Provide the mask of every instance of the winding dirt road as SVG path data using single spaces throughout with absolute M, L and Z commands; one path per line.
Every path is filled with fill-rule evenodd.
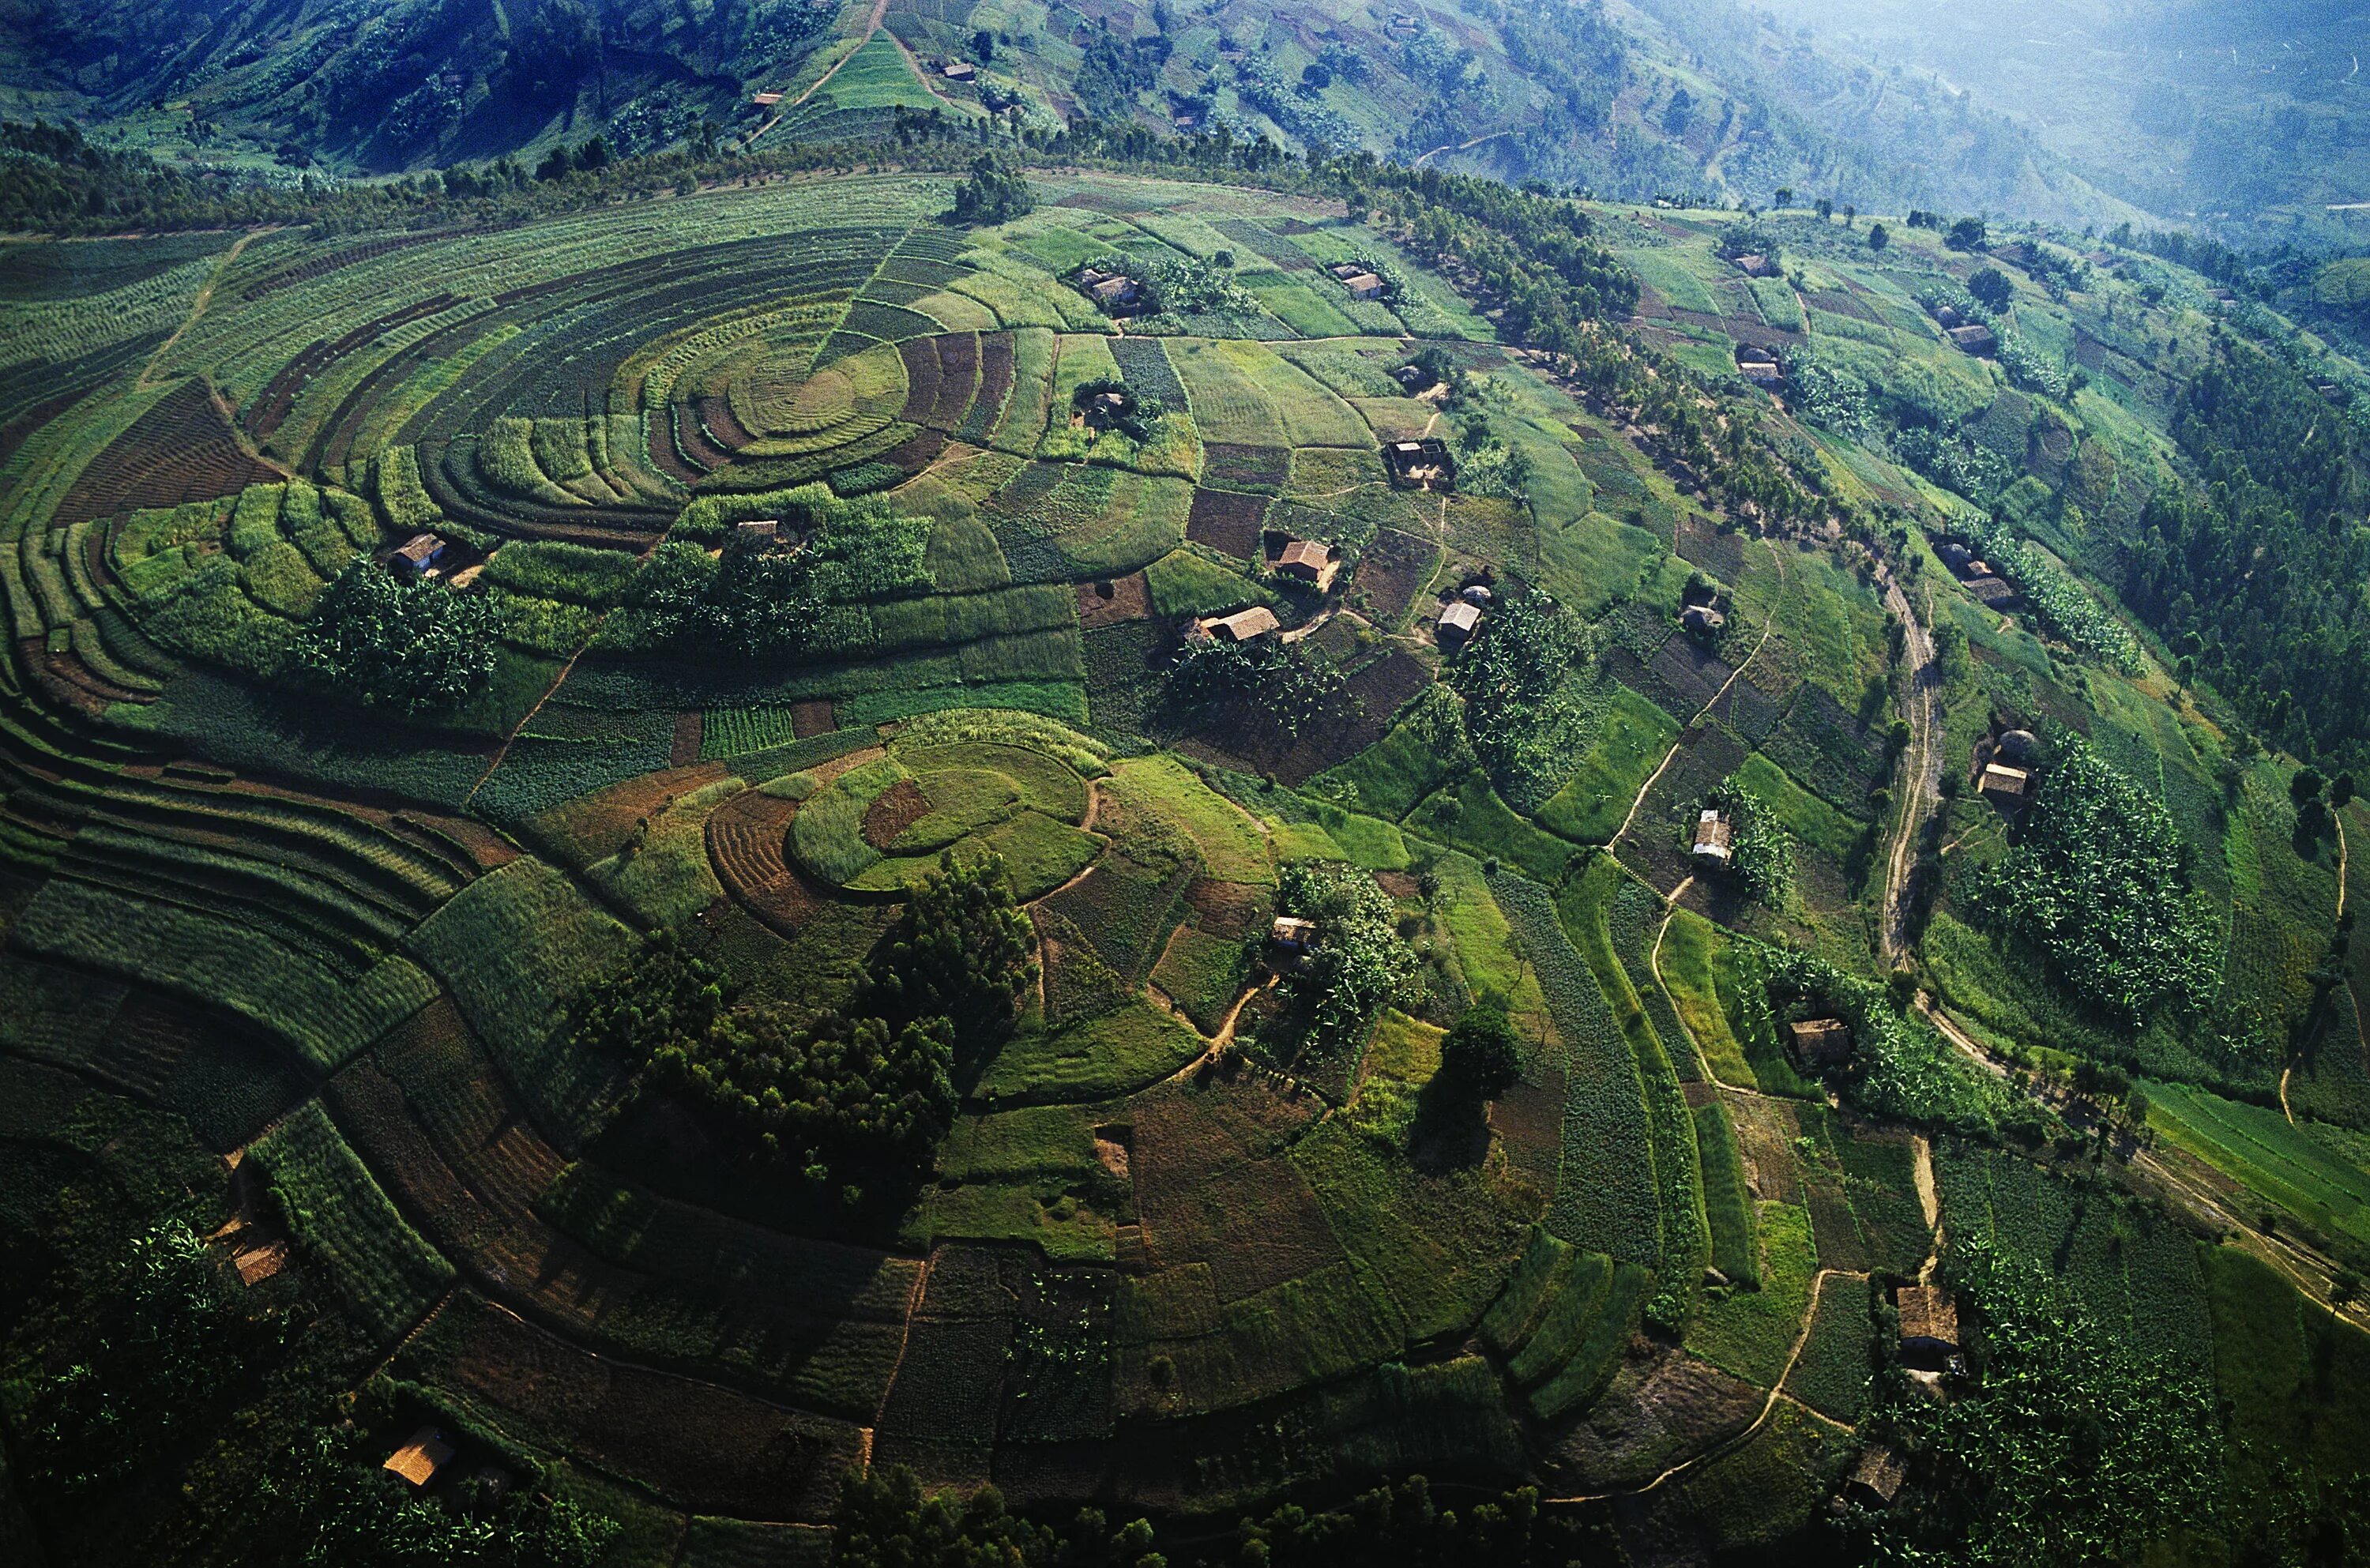
M 1904 691 L 1901 700 L 1911 726 L 1911 740 L 1902 760 L 1899 826 L 1890 853 L 1881 917 L 1882 955 L 1891 963 L 1900 963 L 1906 955 L 1908 890 L 1917 861 L 1917 847 L 1929 814 L 1939 804 L 1943 762 L 1940 753 L 1941 719 L 1939 668 L 1930 636 L 1891 571 L 1881 569 L 1887 607 L 1898 617 L 1904 629 Z

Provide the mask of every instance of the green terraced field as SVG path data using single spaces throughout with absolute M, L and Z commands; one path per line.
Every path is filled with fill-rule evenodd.
M 253 1264 L 248 1228 L 286 1246 L 238 1310 L 281 1338 L 223 1338 L 258 1374 L 191 1395 L 210 1431 L 302 1435 L 295 1406 L 351 1394 L 350 1448 L 438 1424 L 466 1450 L 622 1525 L 605 1563 L 823 1562 L 850 1461 L 1067 1521 L 1082 1505 L 1156 1518 L 1180 1565 L 1248 1514 L 1404 1475 L 1570 1498 L 1670 1481 L 1585 1522 L 1641 1563 L 1802 1539 L 1869 1435 L 1913 1424 L 1887 1293 L 1996 1246 L 2130 1343 L 2222 1389 L 2249 1434 L 2335 1467 L 2342 1446 L 2279 1428 L 2279 1404 L 2358 1343 L 2137 1194 L 2146 1183 L 1893 1008 L 1919 994 L 2028 1074 L 2103 1066 L 2142 1079 L 2151 1129 L 2330 1262 L 2370 1256 L 2370 1184 L 2337 954 L 2338 842 L 2290 797 L 2296 762 L 2240 745 L 2244 719 L 2114 597 L 2151 494 L 2180 469 L 2156 342 L 2209 340 L 2175 271 L 2015 288 L 2018 331 L 2096 375 L 2084 390 L 1949 346 L 1921 300 L 1977 265 L 1921 225 L 1879 254 L 1840 224 L 1766 213 L 1790 265 L 1749 285 L 1717 249 L 1737 213 L 1527 198 L 1528 241 L 1474 187 L 1398 175 L 1351 200 L 1337 169 L 1120 166 L 1012 139 L 1069 91 L 1032 63 L 1084 46 L 1037 9 L 896 2 L 841 14 L 781 120 L 736 182 L 450 226 L 63 242 L 0 274 L 0 1251 L 44 1292 L 163 1216 L 190 1216 L 199 1256 Z M 1974 745 L 2010 723 L 2087 744 L 2167 813 L 2170 867 L 2215 937 L 2213 996 L 2113 1020 L 1993 911 L 2019 830 L 1966 785 Z M 1154 74 L 1178 104 L 1228 54 L 1223 112 L 1383 114 L 1371 84 L 1260 99 L 1259 61 L 1318 64 L 1298 30 L 1177 17 Z M 0 1298 L 3 1556 L 42 1378 L 83 1351 L 70 1323 Z M 1916 699 L 1877 562 L 1942 640 L 1934 834 L 1894 859 Z M 1968 599 L 1939 548 L 1995 514 L 2046 614 Z M 1114 321 L 1076 275 L 1099 260 L 1212 290 L 1194 308 Z M 1026 162 L 1033 212 L 955 223 L 955 184 L 983 144 Z M 1748 813 L 1769 879 L 1691 853 L 1711 802 Z M 995 864 L 1011 908 L 915 933 L 957 871 Z M 1789 1025 L 1832 1015 L 1858 1026 L 1853 1053 L 1827 1067 L 1789 1055 Z M 1393 478 L 1391 443 L 1449 442 L 1455 481 Z M 909 165 L 823 157 L 826 141 L 902 129 Z M 1777 403 L 1737 375 L 1737 348 L 1782 353 L 1795 381 Z M 1007 944 L 1024 955 L 991 997 L 949 978 Z M 1510 295 L 1496 267 L 1551 229 L 1559 248 Z M 1391 274 L 1389 298 L 1358 302 L 1327 269 L 1351 260 Z M 1818 393 L 1811 362 L 1854 381 L 1880 432 Z M 1012 114 L 938 70 L 973 50 Z M 2050 596 L 2040 560 L 2134 651 Z M 417 575 L 395 553 L 423 534 L 444 553 Z M 1981 1411 L 1983 1356 L 1950 1409 Z

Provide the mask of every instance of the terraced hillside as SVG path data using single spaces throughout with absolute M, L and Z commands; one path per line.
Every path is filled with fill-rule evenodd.
M 1581 329 L 1652 369 L 1628 385 L 1516 342 L 1478 254 L 1392 204 L 1040 169 L 1027 216 L 957 227 L 946 179 L 848 171 L 436 235 L 92 242 L 89 263 L 139 308 L 0 309 L 0 563 L 14 655 L 0 667 L 0 1136 L 25 1170 L 0 1195 L 29 1284 L 0 1360 L 43 1400 L 84 1257 L 170 1208 L 254 1278 L 236 1298 L 280 1326 L 166 1434 L 200 1499 L 256 1481 L 334 1408 L 372 1464 L 423 1425 L 618 1528 L 611 1562 L 819 1562 L 851 1466 L 1071 1516 L 1083 1502 L 1205 1539 L 1247 1511 L 1409 1472 L 1493 1491 L 1526 1483 L 1656 1562 L 1809 1538 L 1870 1442 L 1918 1443 L 1892 1296 L 1936 1271 L 2003 1324 L 2023 1300 L 1958 1248 L 1977 1235 L 2095 1322 L 2172 1353 L 2180 1398 L 2219 1390 L 2253 1465 L 2341 1463 L 2354 1412 L 2307 1370 L 2363 1343 L 2316 1301 L 2353 1258 L 2370 1076 L 2328 955 L 2358 802 L 2312 809 L 2227 700 L 2103 587 L 2184 457 L 2168 415 L 2211 344 L 2211 298 L 2156 263 L 2009 266 L 1989 359 L 1946 335 L 1985 258 L 1904 227 L 1886 249 L 1806 214 L 1762 220 L 1787 263 L 1748 278 L 1738 216 L 1541 204 L 1640 281 L 1636 318 Z M 903 1059 L 861 1030 L 916 988 L 917 917 L 973 872 L 1009 894 L 1030 969 L 989 1043 L 949 1052 L 944 1123 L 896 1178 L 800 1134 L 791 1060 L 870 1041 L 853 1094 Z M 2218 946 L 2134 1013 L 2100 1005 L 2093 956 L 2008 897 L 2051 842 L 2038 826 L 2080 781 L 2171 837 L 2130 853 Z M 61 1505 L 53 1449 L 10 1449 L 55 1561 L 109 1561 L 185 1541 L 203 1503 Z M 455 652 L 441 698 L 414 698 L 409 646 L 351 629 L 374 592 Z M 2030 727 L 2040 783 L 2026 820 L 1962 779 Z M 1109 316 L 1080 280 L 1090 264 L 1168 289 L 1159 310 Z M 1799 476 L 1802 509 L 1703 470 L 1702 452 Z M 1807 1059 L 1788 1027 L 1828 1016 L 1849 1030 L 1848 1061 Z M 2279 1223 L 2223 1247 L 2204 1218 L 2267 1206 Z M 1984 599 L 1951 545 L 1980 548 L 2014 592 Z M 1503 1014 L 1504 1074 L 1475 1076 L 1470 1042 Z M 1697 850 L 1707 810 L 1733 832 L 1724 866 Z M 2304 1435 L 2273 1421 L 2294 1398 L 2332 1414 Z

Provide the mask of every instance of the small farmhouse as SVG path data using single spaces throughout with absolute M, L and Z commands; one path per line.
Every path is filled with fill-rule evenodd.
M 1985 767 L 1979 779 L 1979 791 L 1987 798 L 2005 804 L 2021 805 L 2031 792 L 2031 776 L 2027 769 L 1991 762 Z
M 1682 625 L 1689 633 L 1700 636 L 1715 636 L 1725 628 L 1725 613 L 1709 605 L 1690 605 L 1682 612 Z
M 1979 356 L 1990 355 L 1996 349 L 1996 337 L 1989 327 L 1977 323 L 1949 329 L 1948 335 L 1953 343 L 1966 352 Z
M 1478 628 L 1483 614 L 1481 606 L 1461 600 L 1444 608 L 1439 620 L 1437 637 L 1441 647 L 1445 651 L 1459 648 L 1468 641 Z
M 1985 572 L 1968 577 L 1964 584 L 1971 595 L 1990 608 L 2004 610 L 2013 605 L 2019 596 L 2013 586 L 1996 576 Z
M 1386 284 L 1380 277 L 1370 272 L 1362 272 L 1344 280 L 1344 286 L 1355 299 L 1363 300 L 1378 299 L 1386 291 Z
M 417 1489 L 425 1489 L 454 1457 L 455 1450 L 436 1427 L 424 1424 L 384 1462 L 383 1468 L 399 1477 Z
M 1453 480 L 1455 467 L 1445 442 L 1434 437 L 1390 443 L 1382 449 L 1386 466 L 1394 482 L 1417 487 Z
M 1362 264 L 1355 262 L 1342 262 L 1333 264 L 1328 268 L 1328 271 L 1337 280 L 1345 282 L 1349 279 L 1363 273 L 1366 270 Z
M 945 79 L 955 82 L 968 82 L 975 80 L 977 74 L 976 67 L 968 62 L 957 60 L 945 63 L 940 71 Z
M 769 547 L 778 542 L 780 534 L 779 520 L 754 519 L 741 522 L 735 525 L 734 536 L 737 541 L 744 545 Z
M 1955 573 L 1963 572 L 1974 558 L 1966 545 L 1954 541 L 1946 541 L 1938 548 L 1937 553 L 1946 567 Z
M 1251 642 L 1273 633 L 1280 629 L 1280 623 L 1273 612 L 1263 606 L 1253 606 L 1225 617 L 1208 617 L 1198 623 L 1203 632 L 1219 641 L 1240 643 Z
M 1953 1298 L 1939 1286 L 1913 1285 L 1902 1286 L 1896 1297 L 1902 1356 L 1906 1363 L 1937 1371 L 1959 1352 L 1958 1315 Z
M 1823 1018 L 1794 1022 L 1788 1025 L 1788 1042 L 1797 1060 L 1806 1068 L 1823 1069 L 1847 1062 L 1851 1054 L 1852 1039 L 1849 1026 L 1839 1019 Z
M 769 91 L 753 94 L 752 103 L 761 108 L 771 108 L 781 102 L 785 95 L 779 92 Z
M 1318 541 L 1294 539 L 1286 544 L 1277 560 L 1276 571 L 1282 575 L 1312 584 L 1322 592 L 1329 589 L 1341 568 L 1340 552 L 1334 547 Z
M 1786 376 L 1779 365 L 1773 361 L 1756 359 L 1740 360 L 1738 366 L 1739 372 L 1756 386 L 1766 387 L 1782 386 Z
M 1765 255 L 1754 253 L 1740 256 L 1734 259 L 1735 267 L 1746 276 L 1755 278 L 1766 278 L 1778 276 L 1780 269 Z
M 446 542 L 431 533 L 422 533 L 413 536 L 394 551 L 391 563 L 416 575 L 423 575 L 442 561 L 447 550 Z
M 1701 811 L 1694 833 L 1690 853 L 1697 861 L 1711 866 L 1724 868 L 1731 862 L 1733 832 L 1731 822 L 1718 809 L 1707 807 Z

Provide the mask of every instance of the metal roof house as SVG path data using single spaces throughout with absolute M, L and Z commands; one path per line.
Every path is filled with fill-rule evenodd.
M 1724 868 L 1732 861 L 1733 828 L 1726 816 L 1715 808 L 1706 807 L 1700 812 L 1691 843 L 1691 854 L 1699 862 Z
M 1440 617 L 1436 636 L 1444 650 L 1464 646 L 1478 630 L 1483 617 L 1482 607 L 1460 599 L 1444 609 Z

